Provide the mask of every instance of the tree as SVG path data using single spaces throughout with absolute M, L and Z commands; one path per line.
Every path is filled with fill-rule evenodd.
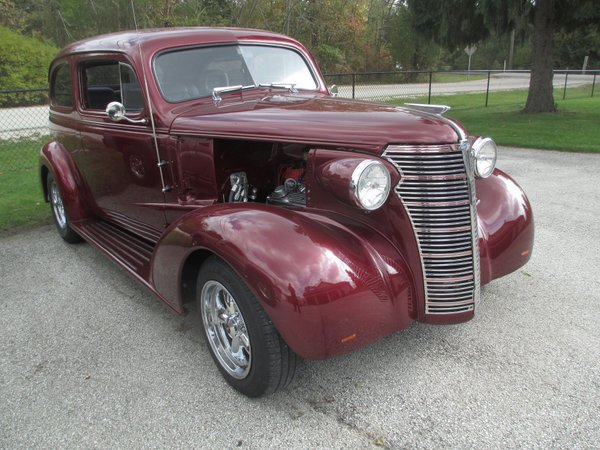
M 392 55 L 395 60 L 396 68 L 403 70 L 429 70 L 437 67 L 442 52 L 440 47 L 434 43 L 431 37 L 426 37 L 416 31 L 416 21 L 413 12 L 403 7 L 397 8 L 392 18 L 392 28 L 389 32 L 389 38 Z
M 592 24 L 584 27 L 580 27 L 573 31 L 569 32 L 561 32 L 556 35 L 555 44 L 556 42 L 556 56 L 555 60 L 558 67 L 575 69 L 576 68 L 581 68 L 585 57 L 589 57 L 588 68 L 597 67 L 600 62 L 600 24 Z
M 596 23 L 600 18 L 600 8 L 594 0 L 457 0 L 450 2 L 435 0 L 407 0 L 408 8 L 413 11 L 418 22 L 417 30 L 424 34 L 434 30 L 433 39 L 451 48 L 462 45 L 475 43 L 489 35 L 492 30 L 500 33 L 512 30 L 521 18 L 527 17 L 533 26 L 533 42 L 530 86 L 525 111 L 530 113 L 545 112 L 554 112 L 556 108 L 553 97 L 553 89 L 554 37 L 556 32 L 573 30 L 583 25 Z

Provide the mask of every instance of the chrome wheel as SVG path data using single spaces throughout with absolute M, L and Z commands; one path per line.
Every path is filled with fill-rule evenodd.
M 53 179 L 50 184 L 50 200 L 55 219 L 59 228 L 64 229 L 67 224 L 67 220 L 64 207 L 63 201 L 56 183 Z
M 246 378 L 251 368 L 252 358 L 251 343 L 244 318 L 235 299 L 221 283 L 210 279 L 203 286 L 201 296 L 202 319 L 209 343 L 220 364 L 227 373 L 238 380 Z

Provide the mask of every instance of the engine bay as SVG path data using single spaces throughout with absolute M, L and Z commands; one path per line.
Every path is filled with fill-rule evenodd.
M 305 179 L 309 146 L 294 144 L 276 144 L 251 142 L 245 143 L 236 142 L 234 157 L 231 144 L 220 152 L 216 169 L 218 174 L 225 177 L 222 183 L 222 189 L 221 198 L 226 202 L 262 202 L 273 205 L 288 207 L 306 207 L 306 190 Z M 220 142 L 215 142 L 215 153 L 220 149 Z

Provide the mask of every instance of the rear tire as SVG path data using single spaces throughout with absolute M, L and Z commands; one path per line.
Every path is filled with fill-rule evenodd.
M 256 397 L 273 392 L 288 385 L 292 380 L 295 374 L 298 357 L 281 338 L 271 321 L 247 286 L 229 266 L 217 257 L 211 257 L 203 264 L 197 280 L 197 303 L 212 357 L 224 378 L 231 386 L 248 397 Z
M 68 243 L 77 243 L 82 241 L 82 238 L 70 227 L 68 217 L 58 185 L 53 177 L 50 173 L 47 177 L 47 190 L 51 208 L 53 220 L 60 236 Z

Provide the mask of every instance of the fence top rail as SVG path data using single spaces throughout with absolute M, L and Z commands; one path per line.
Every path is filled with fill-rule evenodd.
M 34 88 L 30 89 L 18 89 L 4 90 L 0 90 L 0 94 L 11 94 L 22 93 L 43 92 L 47 92 L 49 88 Z
M 323 75 L 328 77 L 337 76 L 366 75 L 388 75 L 411 74 L 437 73 L 448 74 L 470 74 L 505 73 L 530 73 L 530 70 L 523 70 L 483 69 L 478 69 L 466 70 L 418 70 L 396 71 L 368 72 L 350 72 L 326 73 Z M 554 69 L 553 73 L 563 74 L 570 73 L 568 74 L 600 75 L 600 69 L 588 69 L 584 70 L 578 69 Z

